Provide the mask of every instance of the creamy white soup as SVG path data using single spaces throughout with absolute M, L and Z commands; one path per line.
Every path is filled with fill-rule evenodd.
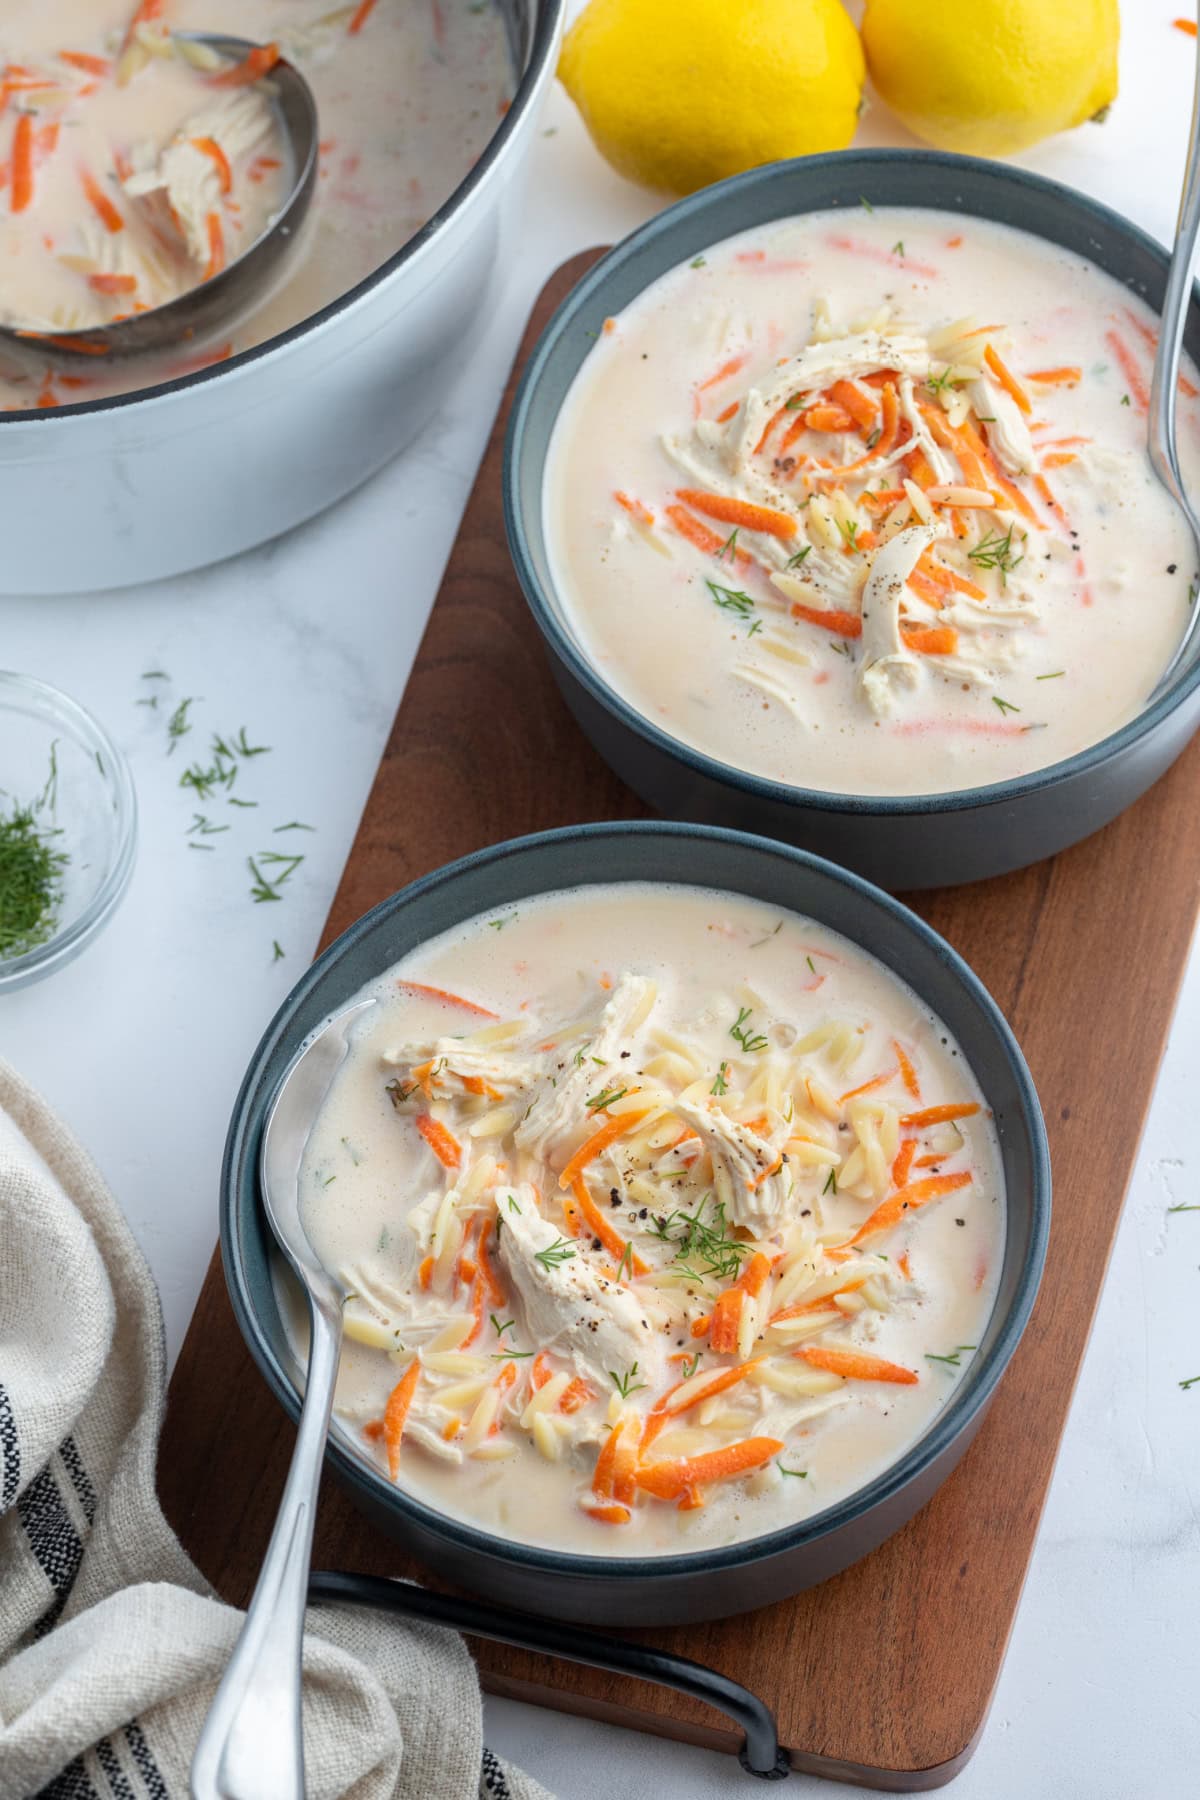
M 792 220 L 726 240 L 661 278 L 604 328 L 569 392 L 550 445 L 543 502 L 552 568 L 570 628 L 603 678 L 661 730 L 727 764 L 794 785 L 841 793 L 933 793 L 1016 777 L 1081 751 L 1137 715 L 1179 640 L 1197 575 L 1187 525 L 1154 477 L 1145 450 L 1146 411 L 1157 321 L 1143 303 L 1087 261 L 1013 229 L 935 212 L 867 207 Z M 1181 380 L 1184 467 L 1198 470 L 1195 370 Z
M 995 1129 L 971 1071 L 943 1026 L 896 977 L 845 939 L 802 918 L 728 893 L 630 884 L 554 894 L 477 920 L 438 939 L 384 976 L 310 1138 L 301 1175 L 303 1219 L 318 1253 L 350 1288 L 335 1417 L 353 1445 L 389 1478 L 436 1507 L 516 1540 L 602 1554 L 654 1554 L 754 1536 L 817 1513 L 878 1475 L 931 1425 L 972 1363 L 993 1306 L 1006 1229 Z
M 409 239 L 461 182 L 491 137 L 515 90 L 502 18 L 491 0 L 365 0 L 340 6 L 312 0 L 5 0 L 0 52 L 0 321 L 40 335 L 19 365 L 0 363 L 0 409 L 47 407 L 140 387 L 213 363 L 295 325 L 370 274 Z M 270 68 L 281 54 L 298 66 L 315 92 L 321 132 L 318 184 L 307 228 L 273 293 L 208 343 L 164 359 L 55 363 L 55 342 L 175 298 L 219 272 L 259 237 L 289 193 L 293 171 L 271 101 Z M 243 62 L 224 61 L 178 34 L 225 31 L 258 46 Z

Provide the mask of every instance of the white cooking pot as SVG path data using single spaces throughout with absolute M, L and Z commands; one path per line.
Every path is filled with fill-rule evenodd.
M 307 321 L 227 362 L 143 392 L 33 413 L 0 414 L 0 593 L 52 593 L 135 583 L 203 566 L 274 537 L 344 496 L 417 435 L 435 409 L 465 337 L 484 306 L 519 195 L 518 183 L 556 60 L 564 0 L 500 0 L 521 77 L 512 105 L 474 169 L 418 234 L 368 279 Z

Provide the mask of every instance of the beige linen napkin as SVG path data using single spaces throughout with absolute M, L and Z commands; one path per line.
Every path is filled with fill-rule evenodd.
M 96 1169 L 40 1099 L 0 1059 L 0 1800 L 186 1800 L 191 1753 L 243 1617 L 216 1599 L 175 1538 L 156 1503 L 154 1464 L 165 1390 L 165 1359 L 158 1299 L 148 1268 Z M 445 1631 L 351 1609 L 311 1608 L 305 1650 L 304 1722 L 309 1800 L 551 1800 L 543 1788 L 484 1749 L 476 1673 L 461 1639 Z

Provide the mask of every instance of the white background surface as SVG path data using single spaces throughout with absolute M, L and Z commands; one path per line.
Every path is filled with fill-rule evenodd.
M 217 1176 L 225 1125 L 241 1072 L 261 1031 L 313 950 L 425 623 L 512 353 L 535 294 L 551 270 L 578 248 L 616 238 L 655 211 L 655 200 L 621 181 L 594 154 L 561 90 L 554 90 L 535 151 L 520 249 L 498 306 L 423 441 L 331 513 L 267 548 L 185 579 L 100 596 L 0 601 L 0 664 L 51 679 L 96 712 L 131 756 L 141 804 L 141 852 L 131 891 L 116 919 L 79 962 L 46 983 L 0 1001 L 0 1051 L 49 1096 L 99 1161 L 128 1214 L 160 1283 L 172 1355 L 178 1348 L 215 1240 Z M 1196 1200 L 1200 1134 L 1192 1077 L 1200 1051 L 1200 965 L 1193 959 L 1011 1647 L 982 1746 L 953 1790 L 963 1800 L 1129 1800 L 1194 1792 L 1200 1592 L 1200 1387 L 1183 1393 L 1178 1380 L 1200 1372 L 1200 1212 L 1166 1215 L 1172 1202 Z M 1186 138 L 1193 46 L 1168 26 L 1179 0 L 1125 0 L 1121 96 L 1108 122 L 1053 142 L 1024 159 L 1029 166 L 1089 191 L 1169 240 Z M 654 1793 L 663 1800 L 700 1800 L 755 1791 L 729 1760 L 510 1704 L 488 1703 L 489 1740 L 567 1800 Z M 241 727 L 273 751 L 251 765 L 243 792 L 260 801 L 208 855 L 188 850 L 189 796 L 176 785 L 184 763 L 205 750 L 210 732 Z M 269 826 L 299 817 L 317 831 L 274 840 L 307 855 L 283 905 L 251 905 L 243 856 L 270 843 Z M 196 729 L 172 758 L 165 754 L 165 710 L 191 695 Z M 151 667 L 173 676 L 158 711 L 136 706 Z M 909 142 L 878 107 L 859 142 Z M 794 1776 L 785 1791 L 797 1798 L 836 1790 Z M 287 957 L 272 963 L 275 936 Z

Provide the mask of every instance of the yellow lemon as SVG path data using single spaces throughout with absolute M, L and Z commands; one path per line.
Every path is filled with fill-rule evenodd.
M 768 161 L 846 147 L 852 138 L 861 102 L 864 66 L 859 36 L 839 0 L 592 0 L 565 38 L 558 72 L 599 150 L 621 174 L 652 188 L 680 194 Z
M 917 136 L 945 150 L 991 156 L 1007 156 L 1101 114 L 1117 95 L 1118 0 L 867 0 L 862 32 L 870 74 L 882 99 Z

